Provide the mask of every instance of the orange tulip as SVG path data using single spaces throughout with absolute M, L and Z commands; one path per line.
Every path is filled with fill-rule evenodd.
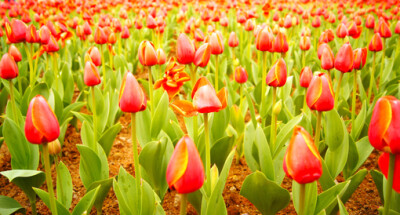
M 34 43 L 39 42 L 39 36 L 35 27 L 32 23 L 28 28 L 26 32 L 26 42 L 30 43 Z
M 177 43 L 177 61 L 182 64 L 189 64 L 193 62 L 195 54 L 195 48 L 192 42 L 185 33 L 181 33 L 178 38 Z
M 126 26 L 124 26 L 122 30 L 121 37 L 123 39 L 128 39 L 130 37 L 130 33 L 128 27 Z
M 162 51 L 164 50 L 160 48 L 158 49 L 157 50 L 157 63 L 158 65 L 162 65 L 166 63 L 166 56 L 164 51 Z
M 392 33 L 389 26 L 386 21 L 381 18 L 378 23 L 378 27 L 377 32 L 381 34 L 379 35 L 384 38 L 388 38 L 392 36 Z
M 349 33 L 347 28 L 345 24 L 341 23 L 342 24 L 339 24 L 336 31 L 336 35 L 340 38 L 344 38 L 344 37 L 348 36 Z
M 229 46 L 232 47 L 237 47 L 239 44 L 238 38 L 235 32 L 232 31 L 229 36 L 228 43 Z
M 287 36 L 279 31 L 275 38 L 272 45 L 272 49 L 274 52 L 285 53 L 287 52 L 289 48 L 288 45 L 286 37 Z
M 246 83 L 248 79 L 248 75 L 246 70 L 241 66 L 240 66 L 235 69 L 235 78 L 236 82 L 241 84 Z
M 125 112 L 134 113 L 145 110 L 147 105 L 147 100 L 145 95 L 142 89 L 134 76 L 129 72 L 127 72 L 124 77 L 121 87 L 119 97 L 119 106 L 121 110 L 121 111 Z
M 365 24 L 366 28 L 370 29 L 374 29 L 375 25 L 375 19 L 373 15 L 372 14 L 368 14 L 368 16 L 367 16 Z
M 268 27 L 266 27 L 261 30 L 260 29 L 257 35 L 255 41 L 257 50 L 262 51 L 270 51 L 272 47 L 272 43 L 274 39 L 274 37 L 270 28 Z
M 285 62 L 283 58 L 280 58 L 269 71 L 266 77 L 266 83 L 268 86 L 275 87 L 281 87 L 285 85 L 287 77 L 287 68 Z
M 300 77 L 300 86 L 306 88 L 308 88 L 313 77 L 313 74 L 310 68 L 306 66 L 307 67 L 305 67 L 301 70 Z
M 310 38 L 306 36 L 302 36 L 300 39 L 299 45 L 301 50 L 305 51 L 309 50 L 311 46 L 311 42 Z
M 139 54 L 139 59 L 140 63 L 144 66 L 152 66 L 157 64 L 157 54 L 153 44 L 151 42 L 147 41 L 142 41 L 139 46 L 139 50 L 138 56 Z
M 329 70 L 333 68 L 334 68 L 334 58 L 333 53 L 330 48 L 329 46 L 328 46 L 323 49 L 322 54 L 320 60 L 321 58 L 321 68 L 325 70 Z
M 84 83 L 88 86 L 95 86 L 101 83 L 101 81 L 100 77 L 98 73 L 98 70 L 94 63 L 90 61 L 87 61 L 85 65 L 84 72 Z
M 8 52 L 14 59 L 17 63 L 21 61 L 22 60 L 22 56 L 20 52 L 17 47 L 16 47 L 13 45 L 11 45 Z
M 211 54 L 216 55 L 222 54 L 224 50 L 224 46 L 222 34 L 220 31 L 219 31 L 212 33 L 210 37 L 209 43 L 211 48 Z
M 44 25 L 40 28 L 39 33 L 40 41 L 42 45 L 44 45 L 48 44 L 48 43 L 50 39 L 51 33 L 47 26 L 45 25 Z
M 101 56 L 100 52 L 96 46 L 93 46 L 89 48 L 88 51 L 87 51 L 90 57 L 92 62 L 93 62 L 95 66 L 100 66 L 101 64 Z
M 107 34 L 106 36 L 104 29 L 99 26 L 98 26 L 95 31 L 94 37 L 94 41 L 95 43 L 100 45 L 105 44 L 106 44 L 108 39 Z
M 327 74 L 323 73 L 321 73 L 316 76 L 313 77 L 310 83 L 308 90 L 307 89 L 306 99 L 308 107 L 312 110 L 323 111 L 328 111 L 333 109 L 334 107 L 334 95 L 330 78 Z

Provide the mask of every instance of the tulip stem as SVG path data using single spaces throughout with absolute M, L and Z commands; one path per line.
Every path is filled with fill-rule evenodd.
M 277 88 L 275 87 L 273 87 L 272 101 L 271 114 L 271 124 L 270 141 L 270 145 L 272 150 L 275 150 L 276 130 L 276 114 L 274 112 L 274 108 L 276 104 L 276 96 Z
M 306 196 L 305 198 L 306 190 L 306 184 L 299 184 L 300 186 L 300 193 L 299 204 L 299 208 L 298 215 L 305 215 L 305 200 Z
M 180 199 L 181 204 L 180 209 L 180 215 L 186 215 L 187 213 L 187 195 L 185 194 L 180 194 L 181 196 L 181 201 Z
M 395 162 L 395 155 L 391 153 L 390 152 L 389 166 L 388 175 L 387 179 L 385 196 L 384 201 L 384 210 L 383 215 L 389 215 L 390 206 L 391 202 L 392 192 L 393 181 Z
M 337 85 L 335 95 L 334 105 L 337 107 L 338 107 L 338 99 L 340 91 L 340 87 L 343 77 L 344 73 L 341 72 Z
M 352 113 L 351 115 L 352 125 L 354 129 L 355 111 L 356 105 L 357 89 L 357 70 L 354 70 L 353 85 L 353 90 L 352 107 Z
M 218 59 L 218 55 L 214 55 L 216 56 L 215 67 L 215 89 L 218 93 L 219 88 L 218 87 L 218 79 L 219 81 L 218 77 L 219 79 L 218 75 L 218 72 L 219 68 L 218 70 L 219 64 Z
M 381 89 L 380 87 L 382 83 L 383 75 L 384 62 L 385 54 L 385 43 L 386 39 L 384 37 L 383 39 L 383 47 L 382 45 L 383 49 L 382 52 L 381 65 L 379 78 L 380 78 L 379 80 L 378 87 L 379 91 Z
M 303 106 L 303 112 L 305 112 L 307 107 L 307 99 L 306 101 L 307 96 L 306 98 L 307 92 L 307 88 L 303 88 L 305 89 L 304 95 Z
M 148 75 L 149 79 L 149 96 L 151 104 L 151 117 L 153 117 L 154 116 L 155 104 L 153 100 L 153 82 L 152 78 L 153 79 L 152 75 L 151 66 L 148 67 L 149 69 Z
M 100 48 L 102 63 L 103 83 L 104 83 L 103 85 L 104 87 L 107 83 L 106 82 L 106 73 L 105 64 L 105 60 L 103 50 L 103 46 L 101 43 Z
M 97 121 L 96 104 L 95 89 L 94 85 L 92 88 L 91 86 L 92 98 L 92 104 L 93 122 L 93 145 L 92 149 L 96 152 L 97 152 L 97 132 L 98 134 L 97 127 Z
M 13 84 L 12 79 L 9 80 L 10 86 L 9 84 L 10 92 L 10 98 L 11 106 L 14 118 L 15 121 L 18 126 L 19 126 L 19 122 L 18 117 L 16 110 L 16 106 L 15 101 L 13 89 L 14 88 Z
M 50 202 L 50 209 L 53 215 L 57 215 L 56 201 L 55 199 L 52 180 L 51 174 L 51 170 L 49 158 L 48 143 L 44 143 L 43 146 L 43 157 L 44 161 L 45 171 L 47 186 L 49 194 Z
M 210 189 L 210 190 L 207 191 L 211 191 L 211 182 L 210 169 L 210 162 L 211 164 L 210 157 L 210 143 L 209 136 L 208 119 L 208 113 L 204 113 L 204 126 L 205 140 L 206 158 L 206 165 L 205 169 L 206 169 L 207 188 Z M 209 193 L 210 195 L 210 192 Z
M 243 87 L 241 83 L 239 86 L 239 94 L 240 92 L 239 96 L 240 95 L 239 105 L 239 109 L 242 113 L 242 109 L 243 97 Z
M 141 175 L 139 161 L 138 152 L 138 148 L 137 150 L 138 145 L 136 135 L 136 113 L 131 113 L 131 132 L 132 146 L 134 159 L 134 163 L 136 180 L 136 189 L 139 197 L 141 196 Z M 141 210 L 141 202 L 140 200 L 141 198 L 138 198 L 138 205 L 139 215 Z
M 37 215 L 36 202 L 36 195 L 33 199 L 29 199 L 30 201 L 31 208 L 32 212 L 32 215 Z
M 317 148 L 318 149 L 319 149 L 319 145 L 320 133 L 321 125 L 322 111 L 317 111 L 317 122 L 316 126 L 315 130 L 316 128 L 314 139 L 315 144 Z
M 305 51 L 302 51 L 302 59 L 303 69 L 305 66 L 306 60 L 305 55 Z
M 113 70 L 114 68 L 113 64 L 113 60 L 112 47 L 111 48 L 111 49 L 109 53 L 110 68 Z
M 52 56 L 53 63 L 54 77 L 55 89 L 58 94 L 58 69 L 57 60 L 56 53 L 53 53 Z
M 261 99 L 261 103 L 260 107 L 264 106 L 266 104 L 264 104 L 266 89 L 266 83 L 267 67 L 267 51 L 263 52 L 263 59 L 262 76 L 261 84 L 262 86 Z M 258 111 L 261 111 L 261 107 L 260 110 Z
M 31 48 L 28 47 L 26 43 L 24 43 L 25 50 L 27 55 L 28 61 L 30 72 L 30 85 L 32 89 L 33 87 L 33 86 L 35 79 L 34 81 L 35 76 L 34 75 L 34 71 L 32 59 L 33 54 L 31 50 L 32 50 L 32 44 L 30 44 L 30 46 Z
M 372 92 L 372 88 L 375 83 L 374 76 L 375 69 L 376 63 L 375 65 L 376 56 L 376 52 L 373 52 L 373 61 L 372 70 L 370 78 L 370 82 L 368 92 L 368 103 L 370 103 L 370 100 Z

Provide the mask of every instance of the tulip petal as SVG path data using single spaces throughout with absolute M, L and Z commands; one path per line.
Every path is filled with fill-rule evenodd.
M 189 159 L 189 155 L 186 142 L 184 140 L 179 142 L 178 142 L 169 162 L 167 169 L 167 174 L 166 176 L 168 184 L 170 188 L 173 188 L 175 184 L 184 174 L 187 168 Z
M 392 188 L 398 193 L 400 193 L 400 154 L 396 154 L 398 155 L 395 155 L 395 162 L 393 180 L 393 184 Z M 379 167 L 384 175 L 387 180 L 388 174 L 390 157 L 390 154 L 388 153 L 383 153 L 379 158 L 378 163 Z
M 383 150 L 386 145 L 387 147 L 387 145 L 383 139 L 385 134 L 389 127 L 392 120 L 392 111 L 390 102 L 386 99 L 382 98 L 377 101 L 377 102 L 374 109 L 371 120 L 369 128 L 368 136 L 371 144 L 373 146 L 379 150 Z
M 169 104 L 174 110 L 185 117 L 190 117 L 195 116 L 199 113 L 197 111 L 191 102 L 183 100 L 178 100 L 173 102 Z
M 46 142 L 50 142 L 58 138 L 60 130 L 58 121 L 46 100 L 41 96 L 37 96 L 34 101 L 32 105 L 32 111 L 31 115 L 32 121 L 33 126 L 46 138 L 45 140 Z

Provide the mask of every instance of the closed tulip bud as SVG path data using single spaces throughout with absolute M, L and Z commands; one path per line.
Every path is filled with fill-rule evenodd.
M 224 17 L 220 19 L 220 25 L 224 27 L 227 27 L 229 23 L 229 21 L 227 17 Z
M 394 168 L 393 183 L 392 188 L 398 193 L 400 193 L 400 154 L 396 154 L 395 157 Z M 379 167 L 384 175 L 387 180 L 389 169 L 390 153 L 383 153 L 379 158 L 378 163 Z
M 242 84 L 247 82 L 248 78 L 248 74 L 246 70 L 241 66 L 240 66 L 235 69 L 235 81 L 238 83 Z
M 205 178 L 204 167 L 198 151 L 194 143 L 188 135 L 184 135 L 177 143 L 168 165 L 167 170 L 166 177 L 168 185 L 171 189 L 175 189 L 178 193 L 182 194 L 191 193 L 201 188 L 203 185 Z
M 287 52 L 289 48 L 288 45 L 287 41 L 286 36 L 285 34 L 278 31 L 278 33 L 274 39 L 272 46 L 272 49 L 274 52 L 285 53 Z
M 287 68 L 284 60 L 282 59 L 284 58 L 280 58 L 269 71 L 266 78 L 266 83 L 268 86 L 275 87 L 281 87 L 285 85 L 287 77 Z
M 119 106 L 121 110 L 121 111 L 125 112 L 134 113 L 145 110 L 147 105 L 147 100 L 145 95 L 143 91 L 135 77 L 129 72 L 127 72 L 124 77 L 121 87 L 119 97 Z
M 329 47 L 328 45 L 328 47 L 324 48 L 322 52 L 321 59 L 321 68 L 325 70 L 330 70 L 330 69 L 334 68 L 334 61 L 335 61 L 333 53 Z
M 257 50 L 262 51 L 270 51 L 272 47 L 272 43 L 274 39 L 271 29 L 268 27 L 263 28 L 265 29 L 259 30 L 259 31 L 256 37 L 256 39 L 255 41 Z
M 327 43 L 323 43 L 318 45 L 317 54 L 319 59 L 321 59 L 323 51 L 327 46 L 332 53 L 333 53 L 330 48 L 330 47 Z
M 354 63 L 353 67 L 354 69 L 361 70 L 364 66 L 366 62 L 367 54 L 367 48 L 359 48 L 353 51 L 354 59 Z
M 367 15 L 365 26 L 366 24 L 366 28 L 370 29 L 374 29 L 375 25 L 375 19 L 373 15 L 372 14 L 368 14 L 368 17 Z
M 10 42 L 11 43 L 15 43 L 24 42 L 26 38 L 26 34 L 27 28 L 26 24 L 20 20 L 14 19 L 12 19 L 11 24 L 9 21 L 5 21 L 5 28 L 7 37 Z
M 117 41 L 117 40 L 116 36 L 114 32 L 111 32 L 108 37 L 107 43 L 109 44 L 113 44 L 112 45 L 116 43 Z
M 289 14 L 285 17 L 284 21 L 284 25 L 283 23 L 284 28 L 290 28 L 292 25 L 292 19 L 290 15 Z
M 44 97 L 40 95 L 36 95 L 31 101 L 29 105 L 26 117 L 25 124 L 25 135 L 27 139 L 30 143 L 37 144 L 48 143 L 53 141 L 58 138 L 60 133 L 60 129 L 58 121 L 54 113 Z
M 353 52 L 350 44 L 348 43 L 347 43 L 343 45 L 342 46 L 339 50 L 335 58 L 335 63 L 334 61 L 335 68 L 343 73 L 351 72 L 353 68 Z
M 162 51 L 164 50 L 160 48 L 158 49 L 157 50 L 157 63 L 158 65 L 162 65 L 166 63 L 166 56 L 164 51 Z
M 182 33 L 181 33 L 178 38 L 177 41 L 177 61 L 182 64 L 189 64 L 193 62 L 195 54 L 195 48 L 192 42 L 186 34 Z
M 383 42 L 381 37 L 379 33 L 375 33 L 371 39 L 371 40 L 368 47 L 369 51 L 377 52 L 382 51 L 383 47 Z
M 13 45 L 11 45 L 8 52 L 14 59 L 14 61 L 18 63 L 19 62 L 22 60 L 22 56 L 20 52 L 17 47 L 16 47 Z
M 328 111 L 333 109 L 334 107 L 334 96 L 332 88 L 332 86 L 330 78 L 327 74 L 323 73 L 320 73 L 312 78 L 311 82 L 308 89 L 307 88 L 306 101 L 308 106 L 311 110 L 324 111 Z
M 224 50 L 224 46 L 223 39 L 222 35 L 220 31 L 218 31 L 213 33 L 212 33 L 210 37 L 209 43 L 211 48 L 211 54 L 216 55 L 222 54 Z
M 229 36 L 228 45 L 231 47 L 237 47 L 239 44 L 238 38 L 235 32 L 232 31 Z
M 100 66 L 101 64 L 101 56 L 100 52 L 97 47 L 93 46 L 90 49 L 89 47 L 88 53 L 92 62 L 93 62 L 95 66 Z
M 154 18 L 150 14 L 147 16 L 146 23 L 146 27 L 150 29 L 153 29 L 157 27 L 157 24 Z
M 336 34 L 339 38 L 343 38 L 347 36 L 348 36 L 349 32 L 348 34 L 348 30 L 345 24 L 341 23 L 340 25 L 339 23 L 337 30 L 336 29 Z
M 348 35 L 355 39 L 356 39 L 361 35 L 362 31 L 362 26 L 357 26 L 354 22 L 350 22 L 352 23 L 349 23 L 347 27 L 348 27 Z
M 205 43 L 202 45 L 196 50 L 194 60 L 193 62 L 196 66 L 203 67 L 207 66 L 208 63 L 211 55 L 211 48 L 209 44 L 207 43 Z
M 57 40 L 53 37 L 55 36 L 51 35 L 50 38 L 49 42 L 45 45 L 45 51 L 49 53 L 52 52 L 57 52 L 59 50 L 59 46 Z
M 153 44 L 151 42 L 147 41 L 142 41 L 139 46 L 138 54 L 140 63 L 144 66 L 152 66 L 157 64 L 157 54 Z
M 308 88 L 313 77 L 313 74 L 310 68 L 306 66 L 307 67 L 305 67 L 301 70 L 300 77 L 300 86 L 304 88 Z
M 300 184 L 305 184 L 310 183 L 317 180 L 321 177 L 322 173 L 322 167 L 321 158 L 312 138 L 306 130 L 300 126 L 295 126 L 293 134 L 283 160 L 283 168 L 287 176 L 295 181 Z
M 48 143 L 48 148 L 50 156 L 51 155 L 56 155 L 60 153 L 61 153 L 62 149 L 61 150 L 61 145 L 58 139 L 57 139 L 53 141 Z
M 143 25 L 143 24 L 140 18 L 136 18 L 138 19 L 135 19 L 135 28 L 139 30 L 142 29 Z
M 392 33 L 389 26 L 386 22 L 386 21 L 381 19 L 379 20 L 378 29 L 378 33 L 380 33 L 381 37 L 386 38 L 390 38 L 392 35 Z
M 34 43 L 39 42 L 39 36 L 35 27 L 32 23 L 28 28 L 26 32 L 26 42 L 29 43 Z
M 50 31 L 46 25 L 44 25 L 40 28 L 39 32 L 39 36 L 41 44 L 44 45 L 48 44 L 48 43 L 50 39 L 51 33 Z
M 95 86 L 101 83 L 101 81 L 100 77 L 98 73 L 98 70 L 94 63 L 90 61 L 87 61 L 85 65 L 84 72 L 84 81 L 85 85 L 90 86 Z
M 95 43 L 100 45 L 108 43 L 107 42 L 108 38 L 104 31 L 102 27 L 97 26 L 97 28 L 95 30 L 94 37 L 94 41 Z
M 8 53 L 4 54 L 0 61 L 0 77 L 4 79 L 12 79 L 18 76 L 19 74 L 18 66 L 17 65 L 12 56 Z
M 217 94 L 214 89 L 210 82 L 208 81 L 206 77 L 201 77 L 196 83 L 191 94 L 194 108 L 200 113 L 203 113 L 218 112 L 226 107 L 227 103 L 226 98 L 227 100 L 227 92 L 226 88 L 222 88 Z
M 281 113 L 282 105 L 282 100 L 280 100 L 273 106 L 272 113 L 275 115 L 279 115 L 280 111 Z
M 201 42 L 204 41 L 204 33 L 200 30 L 202 29 L 197 28 L 194 32 L 194 37 L 197 42 Z
M 128 39 L 130 37 L 130 33 L 128 27 L 126 26 L 124 26 L 122 30 L 121 37 L 123 39 Z
M 122 26 L 120 22 L 117 18 L 113 18 L 112 20 L 112 24 L 111 22 L 114 32 L 121 32 L 122 30 Z
M 395 32 L 396 34 L 400 34 L 400 19 L 396 24 L 395 28 Z
M 374 147 L 378 150 L 390 153 L 396 154 L 400 154 L 400 134 L 398 130 L 400 126 L 400 101 L 392 96 L 384 96 L 377 101 L 373 111 L 369 128 L 368 135 L 370 143 Z
M 85 35 L 91 35 L 92 34 L 92 30 L 88 22 L 86 21 L 83 26 L 83 31 Z
M 311 42 L 309 37 L 305 36 L 302 36 L 300 39 L 299 45 L 301 50 L 305 51 L 309 50 L 311 46 Z
M 273 16 L 273 21 L 277 22 L 278 20 L 279 22 L 279 13 L 277 12 L 275 12 Z
M 254 29 L 255 24 L 254 23 L 252 19 L 248 19 L 245 24 L 244 27 L 245 31 L 253 31 Z
M 321 25 L 321 21 L 319 16 L 317 16 L 313 19 L 312 23 L 312 27 L 317 28 L 319 28 Z

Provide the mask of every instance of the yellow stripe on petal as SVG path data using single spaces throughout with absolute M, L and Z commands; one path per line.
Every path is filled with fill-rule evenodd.
M 318 151 L 312 140 L 311 138 L 310 140 L 310 137 L 302 132 L 300 132 L 304 140 L 310 151 L 311 151 L 314 156 L 320 160 L 320 156 Z
M 167 175 L 168 183 L 170 187 L 173 187 L 176 182 L 183 176 L 187 168 L 188 162 L 188 151 L 186 143 L 184 139 L 182 139 L 182 142 L 178 143 L 171 158 L 170 162 L 168 166 Z

